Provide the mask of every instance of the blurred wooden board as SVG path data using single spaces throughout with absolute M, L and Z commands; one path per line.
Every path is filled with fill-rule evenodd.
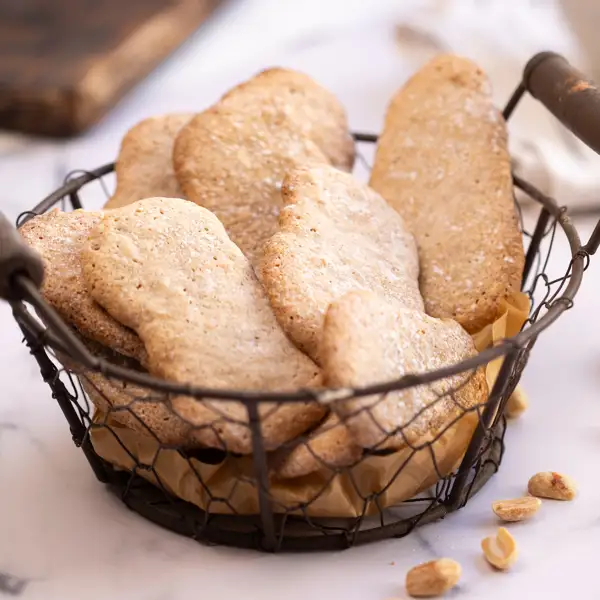
M 0 0 L 0 128 L 53 137 L 71 136 L 81 132 L 100 119 L 130 88 L 140 81 L 190 35 L 223 0 Z

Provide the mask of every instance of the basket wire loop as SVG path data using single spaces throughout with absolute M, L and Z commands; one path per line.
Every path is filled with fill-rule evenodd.
M 504 451 L 504 408 L 518 381 L 540 333 L 571 307 L 589 260 L 600 244 L 600 223 L 584 246 L 565 209 L 514 174 L 514 185 L 541 206 L 533 232 L 522 229 L 528 243 L 522 285 L 531 300 L 530 318 L 519 334 L 483 351 L 473 358 L 439 371 L 347 391 L 333 390 L 322 392 L 303 390 L 288 394 L 203 389 L 162 380 L 94 355 L 45 301 L 33 280 L 20 273 L 12 276 L 8 295 L 15 319 L 27 344 L 67 421 L 75 444 L 81 447 L 98 480 L 108 485 L 128 507 L 163 527 L 201 541 L 269 551 L 331 550 L 406 535 L 416 527 L 436 520 L 465 505 L 499 467 Z M 436 381 L 499 359 L 502 363 L 486 404 L 473 409 L 479 419 L 458 469 L 449 475 L 442 473 L 433 444 L 437 440 L 411 443 L 406 437 L 406 458 L 400 461 L 386 485 L 375 492 L 362 488 L 351 467 L 346 469 L 347 485 L 359 501 L 356 516 L 333 519 L 313 516 L 311 509 L 342 470 L 333 467 L 308 500 L 286 507 L 272 495 L 271 456 L 266 450 L 261 428 L 260 402 L 303 402 L 320 399 L 370 397 L 385 398 L 387 394 L 418 385 L 433 385 Z M 221 465 L 231 455 L 224 449 L 189 449 L 161 441 L 134 409 L 141 404 L 151 408 L 164 405 L 176 417 L 172 399 L 183 394 L 200 400 L 208 398 L 218 420 L 226 417 L 213 405 L 221 400 L 233 400 L 245 404 L 251 444 L 252 475 L 240 475 L 225 492 L 215 493 L 198 464 Z M 546 52 L 535 57 L 526 68 L 523 79 L 502 111 L 508 120 L 526 91 L 530 93 L 593 148 L 600 148 L 600 134 L 583 130 L 582 112 L 592 105 L 600 107 L 600 94 L 584 86 L 588 101 L 576 94 L 558 96 L 552 91 L 566 89 L 568 77 L 581 77 L 560 57 Z M 107 402 L 114 414 L 126 415 L 145 428 L 161 450 L 174 451 L 186 463 L 207 501 L 204 510 L 172 495 L 160 475 L 158 451 L 144 459 L 135 457 L 109 425 L 108 416 L 94 420 L 91 411 L 90 391 Z M 439 480 L 429 491 L 387 509 L 382 497 L 418 451 L 427 453 Z M 103 177 L 114 170 L 113 163 L 90 171 L 70 173 L 63 186 L 19 218 L 18 226 L 67 199 L 73 210 L 83 208 L 81 190 L 92 182 L 99 182 L 107 194 Z M 134 466 L 128 471 L 117 469 L 96 454 L 89 435 L 101 430 L 107 431 Z M 565 275 L 556 279 L 547 274 L 548 262 L 557 231 L 565 233 L 572 255 Z M 92 376 L 102 374 L 101 381 L 121 383 L 127 391 L 128 404 L 115 407 Z M 257 496 L 257 514 L 240 514 L 233 499 L 243 486 L 250 486 Z M 375 143 L 378 136 L 361 132 L 353 135 L 358 143 Z M 77 364 L 77 369 L 57 367 L 61 353 Z M 445 393 L 456 402 L 455 389 L 435 395 L 438 402 Z M 382 456 L 387 453 L 374 449 L 364 456 Z M 24 303 L 31 305 L 44 325 L 34 316 Z M 136 396 L 135 389 L 141 389 L 147 396 Z M 79 390 L 75 385 L 71 374 L 77 375 Z M 209 425 L 218 438 L 217 426 Z
M 257 481 L 260 514 L 262 523 L 263 545 L 265 550 L 269 551 L 273 551 L 276 545 L 274 517 L 274 513 L 270 504 L 269 485 L 269 472 L 265 450 L 261 430 L 261 423 L 258 411 L 258 405 L 255 403 L 250 403 L 246 408 L 248 415 L 252 439 L 252 445 L 253 459 L 255 467 L 255 474 Z
M 504 358 L 499 372 L 483 412 L 480 417 L 474 434 L 459 468 L 458 472 L 448 499 L 449 508 L 457 509 L 466 503 L 469 495 L 465 493 L 465 484 L 467 480 L 472 466 L 480 456 L 482 448 L 489 439 L 492 423 L 496 415 L 508 399 L 507 390 L 514 367 L 519 357 L 520 350 L 515 350 Z
M 40 338 L 32 334 L 28 328 L 22 325 L 18 314 L 13 312 L 15 319 L 21 326 L 26 345 L 38 363 L 42 377 L 52 390 L 52 396 L 58 403 L 69 425 L 73 441 L 77 447 L 81 447 L 97 478 L 101 482 L 106 484 L 109 480 L 106 473 L 104 462 L 94 451 L 85 427 L 72 402 L 72 396 L 60 378 L 58 370 L 45 351 L 43 345 L 39 343 Z

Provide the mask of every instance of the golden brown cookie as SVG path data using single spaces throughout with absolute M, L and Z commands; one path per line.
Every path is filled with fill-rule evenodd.
M 300 164 L 319 164 L 327 162 L 327 158 L 313 142 L 301 134 L 291 119 L 266 105 L 260 117 L 217 106 L 196 116 L 180 133 L 174 146 L 174 165 L 182 189 L 187 198 L 214 212 L 225 227 L 232 240 L 253 264 L 257 262 L 263 242 L 276 230 L 277 219 L 282 206 L 281 181 L 286 173 Z
M 91 294 L 110 313 L 134 329 L 145 343 L 150 372 L 171 381 L 219 389 L 287 391 L 320 384 L 319 367 L 294 347 L 279 327 L 250 264 L 228 237 L 222 225 L 211 212 L 192 203 L 154 197 L 105 214 L 101 222 L 92 232 L 82 255 L 83 270 Z M 181 417 L 194 425 L 193 437 L 199 443 L 241 453 L 250 453 L 252 448 L 246 408 L 239 402 L 210 400 L 198 401 L 188 397 L 176 397 L 171 404 Z M 265 446 L 271 450 L 300 434 L 323 417 L 325 409 L 315 402 L 276 406 L 263 402 L 258 409 L 262 417 L 262 433 Z
M 280 214 L 279 225 L 280 231 L 270 238 L 263 248 L 263 256 L 259 269 L 260 277 L 281 326 L 297 346 L 319 363 L 319 345 L 325 313 L 331 303 L 349 291 L 357 289 L 371 289 L 410 308 L 423 311 L 423 303 L 418 286 L 418 258 L 414 238 L 405 228 L 401 217 L 375 192 L 352 176 L 327 165 L 310 168 L 300 168 L 290 172 L 284 181 L 282 193 L 286 205 Z
M 335 414 L 330 414 L 326 420 L 313 432 L 309 434 L 280 462 L 276 471 L 277 476 L 283 479 L 293 479 L 319 471 L 336 469 L 349 466 L 357 462 L 364 451 L 354 440 L 346 427 Z
M 503 300 L 520 289 L 524 258 L 522 238 L 515 210 L 505 121 L 493 104 L 488 81 L 483 71 L 470 61 L 456 56 L 441 56 L 434 59 L 413 76 L 391 101 L 378 145 L 370 183 L 403 217 L 418 243 L 421 269 L 420 282 L 427 313 L 432 316 L 453 318 L 472 334 L 496 319 Z
M 64 367 L 77 376 L 86 395 L 96 408 L 106 415 L 110 415 L 115 421 L 143 434 L 154 436 L 161 444 L 172 444 L 180 446 L 189 446 L 191 427 L 175 414 L 170 405 L 168 394 L 117 379 L 105 377 L 101 373 L 89 370 L 63 353 L 56 351 L 57 357 Z M 143 367 L 135 360 L 115 352 L 109 348 L 85 338 L 78 336 L 91 354 L 114 365 L 135 371 L 144 372 Z
M 142 342 L 134 332 L 117 321 L 92 299 L 86 287 L 81 268 L 80 252 L 90 231 L 101 219 L 102 213 L 88 212 L 81 210 L 70 212 L 63 212 L 57 209 L 35 217 L 23 225 L 19 230 L 25 241 L 40 254 L 44 262 L 45 276 L 42 293 L 47 302 L 53 306 L 64 320 L 70 323 L 85 337 L 100 343 L 120 353 L 133 358 L 142 363 L 146 361 L 146 353 Z
M 170 114 L 147 118 L 131 128 L 123 138 L 115 166 L 116 178 L 116 189 L 114 194 L 105 205 L 106 209 L 117 208 L 145 198 L 159 196 L 181 198 L 182 194 L 173 169 L 172 161 L 173 145 L 176 136 L 184 125 L 191 119 L 193 114 Z
M 232 89 L 215 105 L 197 116 L 184 127 L 176 139 L 173 154 L 175 172 L 185 197 L 214 212 L 224 225 L 229 235 L 252 263 L 256 266 L 263 242 L 275 232 L 282 201 L 280 191 L 283 178 L 287 172 L 298 166 L 332 163 L 349 170 L 354 161 L 354 145 L 348 130 L 345 111 L 336 98 L 305 75 L 284 69 L 271 69 Z
M 327 313 L 324 327 L 321 352 L 325 382 L 328 386 L 336 388 L 351 388 L 396 381 L 407 374 L 420 374 L 453 365 L 476 354 L 476 350 L 470 336 L 455 321 L 435 319 L 420 312 L 391 303 L 368 291 L 351 292 L 332 304 Z M 487 386 L 484 369 L 480 368 L 475 372 L 462 373 L 430 384 L 372 396 L 337 401 L 331 405 L 347 426 L 356 442 L 366 448 L 401 448 L 440 431 L 463 412 L 483 404 L 487 399 Z
M 268 68 L 247 81 L 235 87 L 224 95 L 218 103 L 222 106 L 254 114 L 262 112 L 267 104 L 270 104 L 283 114 L 290 116 L 297 124 L 303 134 L 314 142 L 325 154 L 332 165 L 347 171 L 351 171 L 354 163 L 355 149 L 353 138 L 349 132 L 347 116 L 343 106 L 334 94 L 317 83 L 306 74 L 285 68 Z
M 83 371 L 77 375 L 84 390 L 96 408 L 107 416 L 111 416 L 118 422 L 140 433 L 154 437 L 162 444 L 175 445 L 179 447 L 190 447 L 190 437 L 191 426 L 178 416 L 174 410 L 170 408 L 166 395 L 137 385 L 114 379 L 108 379 L 99 373 L 91 371 Z

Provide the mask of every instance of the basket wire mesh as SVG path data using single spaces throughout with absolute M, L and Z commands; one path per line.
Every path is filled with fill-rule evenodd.
M 368 457 L 390 455 L 384 443 L 364 451 L 352 464 L 327 464 L 311 445 L 313 429 L 272 453 L 261 434 L 261 424 L 284 403 L 324 400 L 319 391 L 303 390 L 288 394 L 203 389 L 154 379 L 137 364 L 98 353 L 75 334 L 45 302 L 33 280 L 20 273 L 11 278 L 13 314 L 44 379 L 68 421 L 74 443 L 82 449 L 97 478 L 118 495 L 127 506 L 159 525 L 203 542 L 274 551 L 283 550 L 339 549 L 384 538 L 404 536 L 417 526 L 436 520 L 463 506 L 497 470 L 503 457 L 506 425 L 504 409 L 519 380 L 539 333 L 571 306 L 591 254 L 595 252 L 600 234 L 597 230 L 588 244 L 583 246 L 564 209 L 515 174 L 514 183 L 522 199 L 516 201 L 527 251 L 522 288 L 531 301 L 531 312 L 521 332 L 466 361 L 434 372 L 352 390 L 335 391 L 339 398 L 373 398 L 375 402 L 413 386 L 429 386 L 436 396 L 432 404 L 417 412 L 398 431 L 382 431 L 383 437 L 402 435 L 407 458 L 396 467 L 385 486 L 372 491 L 353 475 L 355 466 Z M 219 447 L 191 447 L 163 438 L 147 426 L 144 411 L 164 412 L 164 419 L 182 419 L 175 406 L 182 393 L 213 408 L 215 420 L 190 429 L 193 434 L 207 427 L 219 438 L 219 424 L 232 419 L 223 410 L 225 400 L 242 402 L 247 416 L 236 424 L 247 429 L 251 440 L 250 470 L 242 471 L 230 481 L 226 494 L 215 495 L 211 482 L 200 473 L 196 465 L 221 465 L 232 456 L 224 443 Z M 323 477 L 307 499 L 283 505 L 272 493 L 274 457 L 284 454 L 302 445 L 320 466 Z M 81 201 L 95 183 L 102 197 L 110 195 L 105 180 L 114 167 L 107 165 L 96 170 L 71 174 L 62 188 L 19 217 L 18 226 L 57 205 L 78 210 L 89 203 Z M 436 483 L 414 497 L 392 505 L 382 500 L 415 454 L 427 451 L 436 474 Z M 173 451 L 187 464 L 206 500 L 204 510 L 175 496 L 156 468 L 164 451 Z M 468 413 L 476 415 L 477 425 L 458 469 L 449 472 L 437 464 L 435 443 Z M 311 508 L 342 472 L 363 507 L 354 517 L 316 517 Z M 459 387 L 467 384 L 477 368 L 501 357 L 503 362 L 486 403 L 465 408 L 455 397 Z M 449 398 L 457 406 L 453 417 L 432 439 L 413 439 L 408 433 L 411 424 L 423 416 L 432 405 Z M 112 424 L 121 422 L 153 438 L 158 448 L 151 460 L 143 461 L 122 441 Z M 91 439 L 98 430 L 108 431 L 130 460 L 131 469 L 112 466 L 97 454 Z M 556 238 L 564 234 L 571 248 L 571 259 L 559 275 L 552 273 L 551 254 Z M 239 495 L 251 489 L 257 498 L 255 512 L 239 511 Z M 505 108 L 504 115 L 508 120 L 526 89 L 521 83 Z M 377 137 L 369 134 L 354 134 L 359 145 L 375 143 Z M 115 402 L 114 393 L 107 393 L 107 383 L 118 387 L 126 402 Z M 93 413 L 101 404 L 103 417 Z M 265 399 L 273 403 L 266 409 Z

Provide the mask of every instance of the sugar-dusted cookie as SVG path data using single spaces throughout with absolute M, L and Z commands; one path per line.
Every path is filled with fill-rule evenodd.
M 249 390 L 287 391 L 320 384 L 319 367 L 294 347 L 279 327 L 251 265 L 227 235 L 222 225 L 211 212 L 192 203 L 176 199 L 152 198 L 104 214 L 101 222 L 92 232 L 82 255 L 83 270 L 91 295 L 111 314 L 135 330 L 144 342 L 148 353 L 149 372 L 169 380 L 211 388 Z M 171 400 L 175 412 L 195 426 L 194 439 L 199 443 L 241 453 L 250 453 L 252 448 L 246 408 L 240 403 L 178 397 Z M 280 405 L 261 403 L 262 433 L 266 449 L 273 449 L 300 434 L 323 417 L 325 409 L 315 402 Z
M 420 312 L 391 303 L 370 291 L 357 291 L 349 293 L 332 304 L 327 313 L 323 332 L 321 353 L 325 382 L 329 387 L 344 388 L 391 382 L 409 374 L 419 374 L 450 366 L 476 354 L 472 339 L 456 321 L 435 319 Z M 336 402 L 332 406 L 343 419 L 357 443 L 366 448 L 399 448 L 440 431 L 462 412 L 483 404 L 487 399 L 487 386 L 484 369 L 480 368 L 474 372 L 463 373 L 425 385 L 388 393 Z
M 83 277 L 80 256 L 80 252 L 91 229 L 101 221 L 102 213 L 88 212 L 81 210 L 70 212 L 63 212 L 57 209 L 35 217 L 24 224 L 19 230 L 25 241 L 40 254 L 44 262 L 45 276 L 42 293 L 47 302 L 53 306 L 64 319 L 75 327 L 84 337 L 98 342 L 120 353 L 144 363 L 146 358 L 145 350 L 142 342 L 134 332 L 117 321 L 92 299 L 87 290 Z
M 119 154 L 115 164 L 116 180 L 116 189 L 114 194 L 105 205 L 106 209 L 117 208 L 145 198 L 159 196 L 180 198 L 182 194 L 173 169 L 172 161 L 173 145 L 176 136 L 193 115 L 185 113 L 179 114 L 175 113 L 147 118 L 137 124 L 128 131 L 122 140 Z
M 293 479 L 319 471 L 334 469 L 350 466 L 358 461 L 362 455 L 363 449 L 354 440 L 346 427 L 333 412 L 323 423 L 292 449 L 278 465 L 276 472 L 277 476 L 286 479 Z
M 299 347 L 319 363 L 319 344 L 325 313 L 331 303 L 349 291 L 357 289 L 371 289 L 400 302 L 408 308 L 423 310 L 423 303 L 418 286 L 418 258 L 414 238 L 405 228 L 401 217 L 375 192 L 352 176 L 327 165 L 311 168 L 300 168 L 289 173 L 284 182 L 282 193 L 286 205 L 279 217 L 279 230 L 264 246 L 259 272 L 275 313 L 282 327 Z
M 280 189 L 285 174 L 296 167 L 304 165 L 332 164 L 350 170 L 354 159 L 354 144 L 349 133 L 344 109 L 334 96 L 305 75 L 285 69 L 270 69 L 229 91 L 212 107 L 196 116 L 181 131 L 174 144 L 173 161 L 176 175 L 183 192 L 188 199 L 214 212 L 224 225 L 229 235 L 255 266 L 259 257 L 263 242 L 277 230 L 277 220 L 282 204 Z
M 256 264 L 263 242 L 276 231 L 278 214 L 282 206 L 281 185 L 285 173 L 301 164 L 319 164 L 327 162 L 327 158 L 315 143 L 301 133 L 293 120 L 267 104 L 259 116 L 217 106 L 198 115 L 182 130 L 176 141 L 174 149 L 174 166 L 183 191 L 187 198 L 214 212 L 223 224 L 232 240 L 252 263 Z
M 346 111 L 335 95 L 305 74 L 294 70 L 282 68 L 268 68 L 247 81 L 235 87 L 224 95 L 220 101 L 219 105 L 247 112 L 260 113 L 269 104 L 295 121 L 302 133 L 316 144 L 327 157 L 330 163 L 341 169 L 350 171 L 354 165 L 355 148 L 353 139 L 349 132 Z
M 522 238 L 515 210 L 505 121 L 493 104 L 488 81 L 483 71 L 470 61 L 456 56 L 441 56 L 434 59 L 413 76 L 391 101 L 378 145 L 370 183 L 402 216 L 417 240 L 421 265 L 420 284 L 428 315 L 455 319 L 471 334 L 496 319 L 503 300 L 520 289 L 524 258 Z

